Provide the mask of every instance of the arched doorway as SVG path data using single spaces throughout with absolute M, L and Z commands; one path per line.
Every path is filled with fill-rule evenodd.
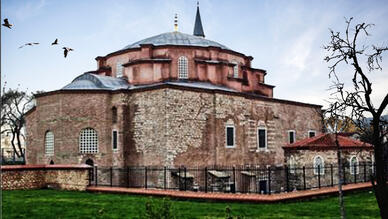
M 93 160 L 89 158 L 89 159 L 86 160 L 85 163 L 86 164 L 90 166 L 92 166 L 92 168 L 89 172 L 89 176 L 90 182 L 94 181 L 94 162 Z
M 54 165 L 54 161 L 52 159 L 49 164 L 52 165 Z

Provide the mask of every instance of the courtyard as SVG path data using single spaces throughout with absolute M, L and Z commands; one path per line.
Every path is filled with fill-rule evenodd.
M 187 201 L 141 196 L 81 192 L 69 191 L 62 191 L 45 189 L 43 190 L 25 190 L 3 191 L 2 213 L 4 218 L 146 218 L 146 204 L 149 203 L 154 206 L 160 207 L 166 202 L 171 204 L 171 214 L 177 218 L 226 218 L 226 208 L 230 207 L 232 217 L 249 218 L 333 218 L 338 217 L 338 198 L 335 196 L 304 201 L 299 201 L 283 203 L 267 204 L 260 204 L 213 202 Z M 351 192 L 345 195 L 345 202 L 348 218 L 379 218 L 379 212 L 375 197 L 372 191 Z

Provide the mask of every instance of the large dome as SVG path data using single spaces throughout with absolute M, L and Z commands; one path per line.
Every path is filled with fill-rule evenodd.
M 170 45 L 189 46 L 208 47 L 212 46 L 213 47 L 218 47 L 224 49 L 230 50 L 229 48 L 219 43 L 209 40 L 205 39 L 202 37 L 186 34 L 178 32 L 170 32 L 161 34 L 148 38 L 139 41 L 129 45 L 122 49 L 139 48 L 141 44 L 151 44 L 155 46 Z

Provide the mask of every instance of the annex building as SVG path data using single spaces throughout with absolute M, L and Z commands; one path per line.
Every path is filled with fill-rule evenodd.
M 150 37 L 131 44 L 120 50 L 96 58 L 98 70 L 83 73 L 61 89 L 36 95 L 36 105 L 27 115 L 27 152 L 26 158 L 28 164 L 77 164 L 86 163 L 101 166 L 114 166 L 121 167 L 134 165 L 161 166 L 189 166 L 240 165 L 253 164 L 264 167 L 268 165 L 283 165 L 286 161 L 284 146 L 295 141 L 321 134 L 323 129 L 321 107 L 317 105 L 273 98 L 274 87 L 265 81 L 266 71 L 251 65 L 253 58 L 206 38 L 202 25 L 198 7 L 193 34 L 186 34 L 177 31 L 177 24 L 174 32 L 169 32 Z

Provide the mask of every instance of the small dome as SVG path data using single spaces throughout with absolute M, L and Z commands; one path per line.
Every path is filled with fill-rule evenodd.
M 107 76 L 103 76 L 90 73 L 84 73 L 76 78 L 69 84 L 62 88 L 62 90 L 94 90 L 98 89 L 99 90 L 109 90 L 126 89 L 130 86 L 127 82 L 127 81 L 121 78 L 116 78 Z
M 222 49 L 230 50 L 229 48 L 219 43 L 196 36 L 182 33 L 178 32 L 169 32 L 161 34 L 148 38 L 139 41 L 129 45 L 123 48 L 123 50 L 126 49 L 135 48 L 139 48 L 141 44 L 151 44 L 155 46 L 170 45 L 189 46 L 208 47 L 212 46 L 213 47 L 218 47 Z

